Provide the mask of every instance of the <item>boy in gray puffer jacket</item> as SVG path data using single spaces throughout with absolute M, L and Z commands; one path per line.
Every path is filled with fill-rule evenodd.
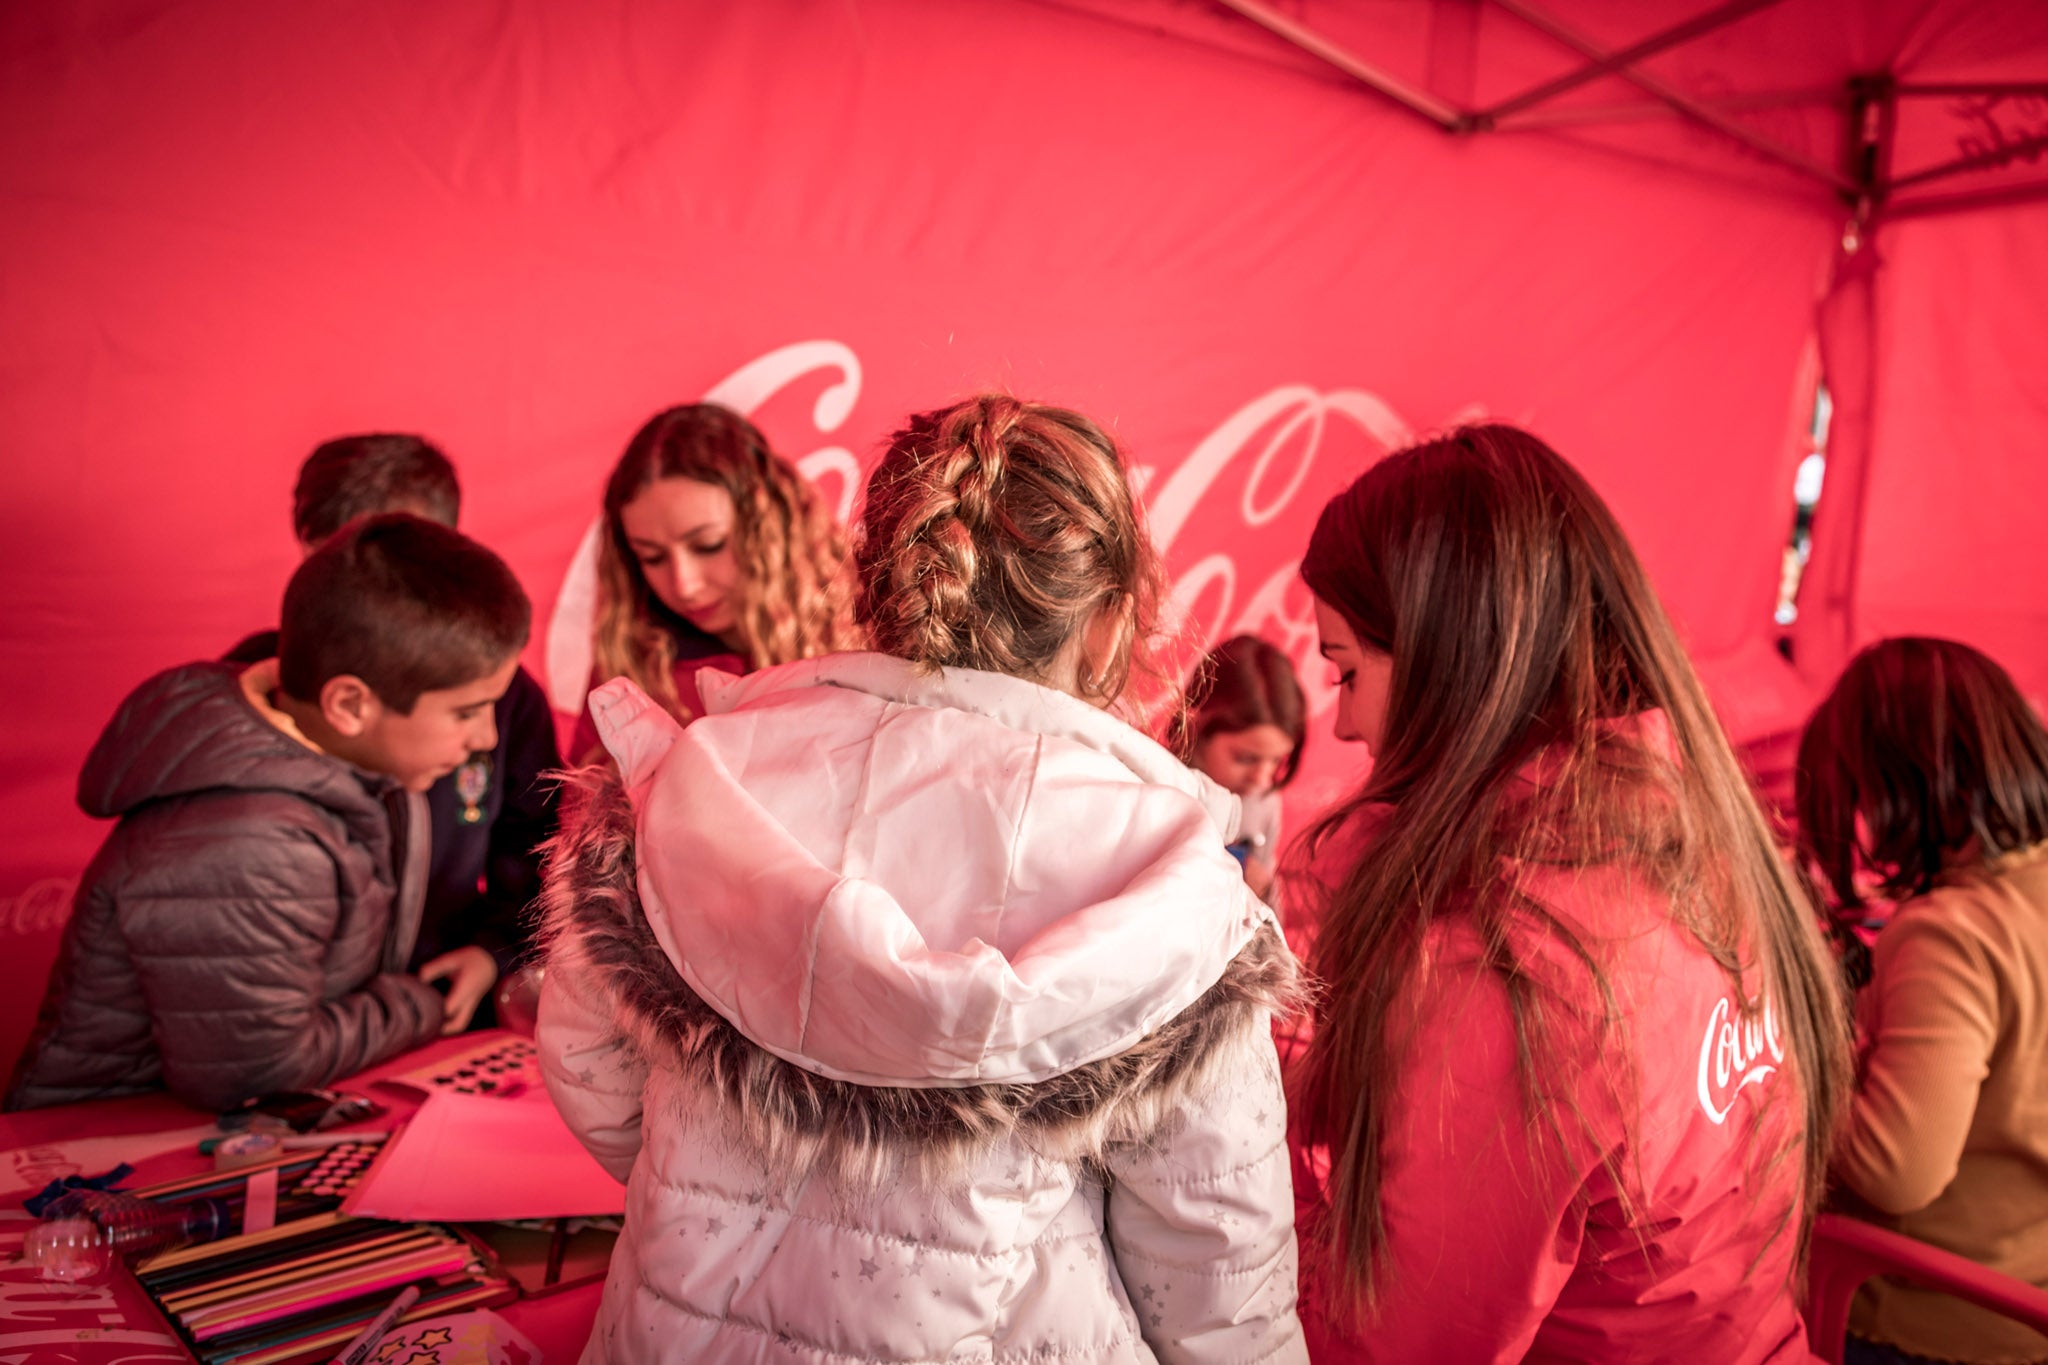
M 422 791 L 495 739 L 492 704 L 505 692 L 530 629 L 530 605 L 514 575 L 494 554 L 450 529 L 407 513 L 360 520 L 303 562 L 285 592 L 278 658 L 248 666 L 194 663 L 152 677 L 126 700 L 88 757 L 80 778 L 79 803 L 89 814 L 120 817 L 82 881 L 33 1036 L 5 1097 L 10 1110 L 166 1088 L 200 1108 L 223 1108 L 260 1094 L 323 1084 L 438 1036 L 446 1022 L 442 996 L 404 969 L 418 930 L 429 841 Z

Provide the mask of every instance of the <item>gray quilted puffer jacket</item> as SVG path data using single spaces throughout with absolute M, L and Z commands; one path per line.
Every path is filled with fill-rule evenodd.
M 129 696 L 92 750 L 80 775 L 79 803 L 89 815 L 120 818 L 81 881 L 33 1037 L 10 1084 L 5 1108 L 20 1109 L 165 1088 L 202 1109 L 224 1108 L 256 1095 L 326 1083 L 437 1036 L 444 1014 L 440 995 L 403 971 L 416 936 L 427 835 L 422 803 L 389 781 L 310 748 L 268 721 L 242 692 L 237 666 L 201 662 L 157 674 Z

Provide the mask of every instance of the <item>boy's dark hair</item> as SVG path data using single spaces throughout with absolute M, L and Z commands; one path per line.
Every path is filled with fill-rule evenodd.
M 389 511 L 410 511 L 452 528 L 459 517 L 460 489 L 455 470 L 443 452 L 417 435 L 375 433 L 341 437 L 320 444 L 301 466 L 293 496 L 293 530 L 302 543 L 316 546 L 359 517 Z
M 293 575 L 285 591 L 278 651 L 281 689 L 290 697 L 312 703 L 328 679 L 345 674 L 361 678 L 387 707 L 408 715 L 422 693 L 456 687 L 486 676 L 518 654 L 529 638 L 531 603 L 511 570 L 494 553 L 450 528 L 401 511 L 355 521 L 312 553 Z
M 1851 662 L 1809 722 L 1800 742 L 1796 780 L 1801 844 L 1845 911 L 1860 908 L 1869 889 L 1858 885 L 1859 870 L 1874 874 L 1880 896 L 1894 901 L 1927 893 L 1946 872 L 1989 862 L 2048 839 L 2048 733 L 2004 667 L 1971 646 L 1940 638 L 1893 637 L 1864 648 Z

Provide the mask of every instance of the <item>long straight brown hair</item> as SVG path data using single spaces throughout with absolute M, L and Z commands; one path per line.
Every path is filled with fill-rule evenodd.
M 1392 657 L 1384 738 L 1365 786 L 1309 832 L 1308 857 L 1334 841 L 1356 859 L 1329 890 L 1311 960 L 1325 987 L 1291 1107 L 1298 1137 L 1331 1152 L 1327 1209 L 1307 1230 L 1340 1319 L 1367 1309 L 1383 1284 L 1382 1148 L 1413 1021 L 1404 1008 L 1432 923 L 1458 915 L 1471 922 L 1512 1009 L 1528 1139 L 1537 1153 L 1581 1114 L 1572 1087 L 1548 1083 L 1562 1020 L 1535 981 L 1526 947 L 1530 933 L 1556 935 L 1586 970 L 1590 997 L 1562 1007 L 1609 1038 L 1625 1031 L 1598 944 L 1583 941 L 1518 886 L 1517 866 L 1617 866 L 1667 896 L 1670 916 L 1725 969 L 1749 1019 L 1773 1006 L 1804 1103 L 1803 1124 L 1765 1164 L 1796 1155 L 1803 1165 L 1806 1219 L 1818 1200 L 1848 1066 L 1841 995 L 1809 906 L 1783 860 L 1681 646 L 1619 525 L 1582 476 L 1538 439 L 1509 426 L 1465 427 L 1382 460 L 1324 509 L 1301 570 L 1311 591 L 1346 620 L 1361 644 Z M 1669 746 L 1636 722 L 1654 711 L 1668 719 Z M 1544 782 L 1517 778 L 1540 755 Z

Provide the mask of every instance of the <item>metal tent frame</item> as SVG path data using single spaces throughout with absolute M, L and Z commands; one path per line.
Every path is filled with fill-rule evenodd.
M 1398 106 L 1452 135 L 1508 132 L 1566 122 L 1618 121 L 1651 112 L 1675 113 L 1834 193 L 1854 211 L 1859 228 L 1879 216 L 1914 216 L 2048 197 L 2048 176 L 2022 185 L 1957 193 L 1928 193 L 1922 188 L 1947 178 L 2048 152 L 2048 134 L 2032 136 L 1894 178 L 1890 173 L 1891 148 L 1900 99 L 2048 97 L 2048 83 L 1914 84 L 1880 73 L 1851 78 L 1846 90 L 1765 92 L 1726 99 L 1702 98 L 1643 68 L 1645 60 L 1734 24 L 1784 0 L 1729 0 L 1622 48 L 1609 50 L 1530 0 L 1482 0 L 1577 55 L 1583 64 L 1483 108 L 1465 109 L 1386 70 L 1263 0 L 1216 0 L 1219 4 L 1326 62 Z M 1816 102 L 1834 103 L 1845 112 L 1844 164 L 1831 168 L 1731 118 L 1730 109 Z M 1651 96 L 1650 104 L 1561 112 L 1553 107 L 1558 97 L 1604 77 L 1624 80 Z M 1899 190 L 1922 190 L 1901 200 Z

